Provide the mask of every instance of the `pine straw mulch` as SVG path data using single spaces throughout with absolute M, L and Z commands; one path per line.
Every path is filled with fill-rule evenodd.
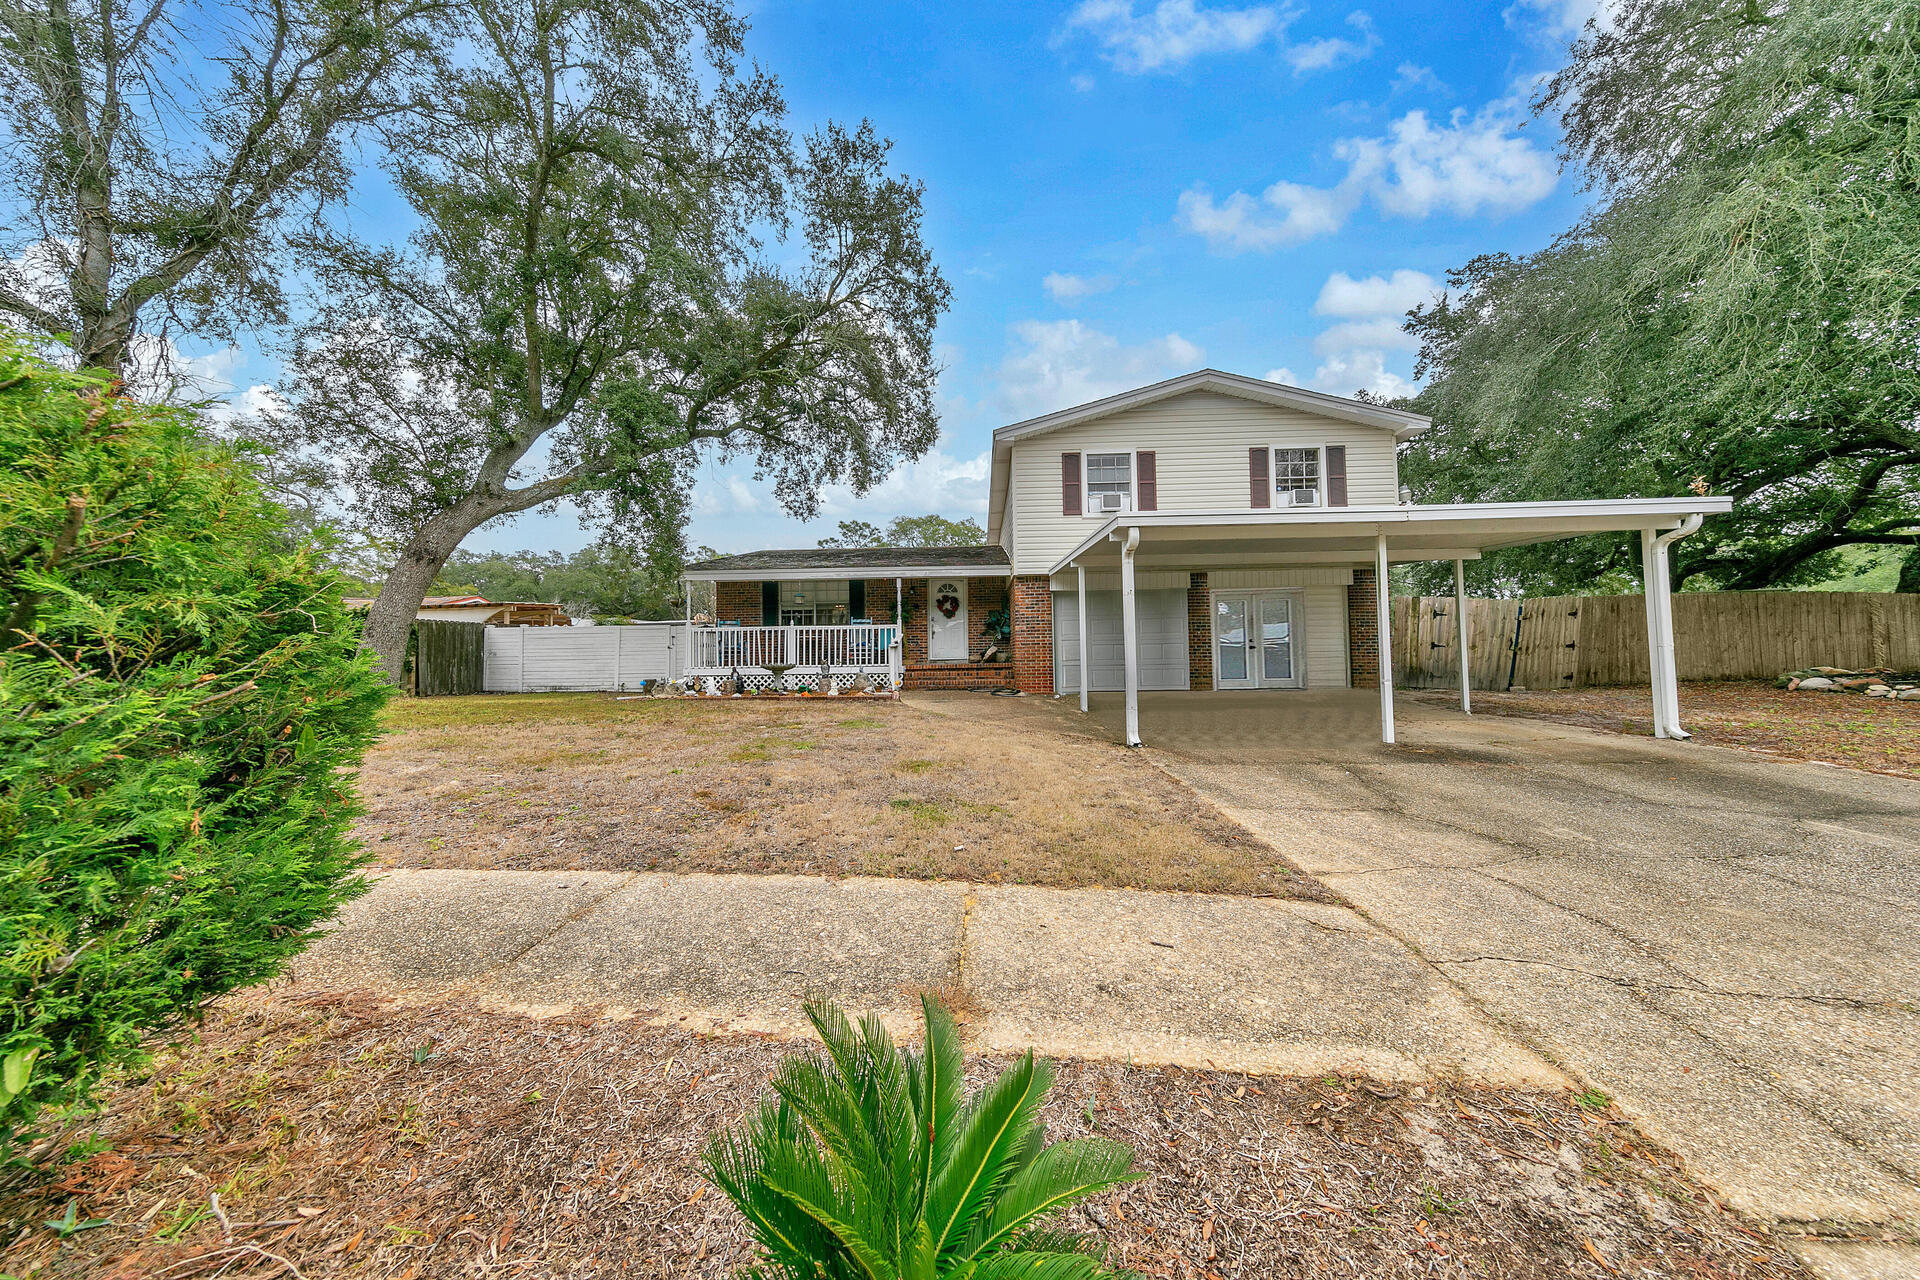
M 620 699 L 599 693 L 408 699 L 389 709 L 387 734 L 365 759 L 360 790 L 368 810 L 357 831 L 381 866 L 418 868 L 643 870 L 887 876 L 1072 887 L 1095 886 L 1329 899 L 1325 889 L 1186 788 L 1115 744 L 1011 725 L 983 726 L 888 700 L 861 698 Z
M 1905 777 L 1920 777 L 1920 702 L 1870 699 L 1858 695 L 1779 690 L 1769 682 L 1684 682 L 1679 689 L 1683 726 L 1700 742 Z M 1651 736 L 1649 695 L 1643 687 L 1473 693 L 1475 712 L 1546 719 L 1614 732 Z M 1420 701 L 1457 706 L 1457 694 L 1418 690 L 1409 695 Z
M 0 1205 L 0 1269 L 17 1276 L 171 1280 L 225 1276 L 509 1277 L 514 1276 L 722 1277 L 750 1257 L 739 1217 L 699 1176 L 697 1156 L 710 1135 L 748 1110 L 786 1046 L 760 1037 L 703 1037 L 584 1017 L 540 1021 L 449 1007 L 402 1006 L 363 992 L 285 989 L 229 998 L 190 1041 L 160 1053 L 150 1072 L 113 1092 L 100 1116 L 62 1136 L 82 1141 L 49 1185 Z M 1065 1225 L 1106 1233 L 1116 1261 L 1147 1276 L 1202 1280 L 1277 1276 L 1772 1277 L 1803 1274 L 1776 1241 L 1741 1224 L 1615 1114 L 1562 1096 L 1445 1085 L 1407 1089 L 1352 1078 L 1290 1079 L 1066 1061 L 1046 1110 L 1054 1138 L 1094 1132 L 1134 1144 L 1149 1178 L 1076 1209 Z M 59 1217 L 71 1197 L 79 1214 L 113 1220 L 63 1242 L 37 1223 Z M 972 1083 L 997 1064 L 971 1062 Z

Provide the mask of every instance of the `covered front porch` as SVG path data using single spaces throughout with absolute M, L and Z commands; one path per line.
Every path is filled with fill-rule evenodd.
M 1176 568 L 1194 573 L 1288 566 L 1347 565 L 1371 579 L 1373 663 L 1377 667 L 1379 741 L 1396 742 L 1393 673 L 1384 645 L 1391 633 L 1388 600 L 1389 568 L 1394 562 L 1453 561 L 1460 648 L 1466 651 L 1464 563 L 1494 549 L 1605 532 L 1636 532 L 1640 538 L 1645 581 L 1654 727 L 1657 738 L 1682 738 L 1674 659 L 1668 546 L 1698 529 L 1705 516 L 1731 510 L 1727 497 L 1566 502 L 1327 508 L 1309 510 L 1131 513 L 1109 520 L 1051 568 L 1052 576 L 1076 581 L 1076 634 L 1062 642 L 1078 645 L 1078 694 L 1082 712 L 1090 710 L 1086 580 L 1089 573 L 1118 573 L 1123 657 L 1122 741 L 1140 746 L 1140 623 L 1136 584 L 1143 573 Z M 1462 663 L 1461 710 L 1471 715 L 1471 692 Z M 1365 657 L 1356 646 L 1352 656 L 1356 670 Z
M 991 688 L 1012 680 L 1012 612 L 1009 599 L 1010 565 L 1002 547 L 820 548 L 746 553 L 692 564 L 683 572 L 687 583 L 711 583 L 713 602 L 707 617 L 687 616 L 687 673 L 703 690 L 732 682 L 745 691 L 949 688 Z

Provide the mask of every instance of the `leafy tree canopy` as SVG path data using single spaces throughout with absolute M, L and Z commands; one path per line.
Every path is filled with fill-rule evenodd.
M 1530 257 L 1481 256 L 1450 275 L 1451 294 L 1410 316 L 1428 383 L 1413 405 L 1436 423 L 1409 451 L 1403 473 L 1424 501 L 1727 493 L 1737 509 L 1676 546 L 1675 577 L 1734 589 L 1789 585 L 1828 576 L 1840 547 L 1916 544 L 1920 534 L 1920 11 L 1900 0 L 1627 0 L 1608 29 L 1590 28 L 1538 105 L 1561 114 L 1569 161 L 1583 164 L 1603 195 L 1601 206 L 1547 249 Z M 1626 540 L 1588 539 L 1490 556 L 1475 572 L 1548 590 L 1573 590 L 1633 567 Z
M 421 225 L 404 250 L 326 239 L 323 303 L 293 353 L 298 410 L 281 430 L 330 464 L 360 514 L 400 546 L 368 619 L 367 641 L 395 671 L 415 607 L 463 537 L 489 520 L 567 499 L 664 563 L 677 557 L 691 475 L 703 450 L 750 463 L 794 514 L 808 515 L 829 478 L 863 489 L 935 442 L 933 329 L 949 293 L 920 237 L 921 187 L 887 171 L 887 144 L 866 127 L 826 126 L 794 145 L 776 82 L 738 68 L 744 26 L 721 2 L 605 4 L 600 0 L 456 0 L 429 98 L 391 129 L 390 173 Z
M 238 325 L 285 321 L 285 237 L 345 194 L 350 175 L 344 146 L 355 129 L 394 109 L 433 0 L 234 0 L 198 8 L 178 0 L 107 0 L 76 6 L 61 0 L 0 0 L 0 153 L 7 159 L 0 197 L 0 311 L 38 335 L 68 334 L 78 363 L 128 377 L 169 373 L 166 332 L 173 327 L 230 340 Z
M 868 521 L 840 521 L 836 535 L 821 539 L 819 545 L 823 547 L 927 547 L 972 546 L 983 544 L 986 539 L 985 531 L 976 520 L 970 518 L 954 521 L 935 514 L 895 517 L 884 529 Z
M 598 544 L 569 555 L 560 552 L 454 553 L 431 588 L 435 594 L 478 594 L 495 601 L 540 601 L 560 604 L 573 617 L 625 617 L 646 620 L 663 620 L 681 616 L 685 597 L 673 570 L 664 571 L 654 562 L 621 545 Z M 702 548 L 695 555 L 712 555 L 710 549 Z

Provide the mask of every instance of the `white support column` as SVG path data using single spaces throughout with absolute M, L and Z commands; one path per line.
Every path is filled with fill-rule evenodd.
M 1392 659 L 1388 581 L 1387 537 L 1382 531 L 1376 535 L 1375 564 L 1377 646 L 1381 708 L 1382 742 L 1390 745 L 1395 742 Z
M 1138 723 L 1138 645 L 1135 590 L 1135 553 L 1141 536 L 1138 527 L 1128 528 L 1121 550 L 1121 578 L 1124 672 L 1125 722 L 1125 742 L 1130 747 L 1141 746 Z
M 1660 602 L 1662 598 L 1662 585 L 1657 565 L 1661 558 L 1654 529 L 1643 529 L 1641 538 L 1644 600 L 1649 649 L 1650 695 L 1652 704 L 1654 737 L 1663 739 L 1669 737 L 1664 691 L 1666 682 L 1663 667 L 1665 648 L 1662 643 Z
M 1469 629 L 1464 576 L 1464 561 L 1456 558 L 1454 566 L 1455 602 L 1461 705 L 1464 714 L 1471 715 Z
M 1655 564 L 1658 586 L 1656 601 L 1659 618 L 1658 640 L 1661 657 L 1662 679 L 1656 691 L 1663 705 L 1667 737 L 1684 740 L 1691 737 L 1680 725 L 1677 691 L 1677 664 L 1674 635 L 1670 565 L 1668 543 L 1676 536 L 1685 536 L 1684 532 L 1659 537 L 1654 540 Z
M 1079 694 L 1080 710 L 1084 713 L 1089 710 L 1089 696 L 1090 684 L 1087 610 L 1086 573 L 1084 565 L 1076 564 L 1077 596 Z

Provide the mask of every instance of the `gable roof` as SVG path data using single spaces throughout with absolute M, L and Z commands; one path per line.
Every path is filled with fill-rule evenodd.
M 956 576 L 967 576 L 962 571 L 986 571 L 991 575 L 1006 574 L 1011 567 L 1006 551 L 997 545 L 933 547 L 815 548 L 758 551 L 710 559 L 685 566 L 684 576 L 701 580 L 795 580 L 815 576 L 836 577 L 873 576 L 926 576 L 952 570 Z
M 998 538 L 1002 523 L 1012 443 L 1092 421 L 1192 392 L 1213 392 L 1287 409 L 1292 409 L 1391 432 L 1399 444 L 1430 428 L 1431 420 L 1426 416 L 1349 398 L 1211 369 L 1203 369 L 995 429 L 989 501 L 989 538 Z

